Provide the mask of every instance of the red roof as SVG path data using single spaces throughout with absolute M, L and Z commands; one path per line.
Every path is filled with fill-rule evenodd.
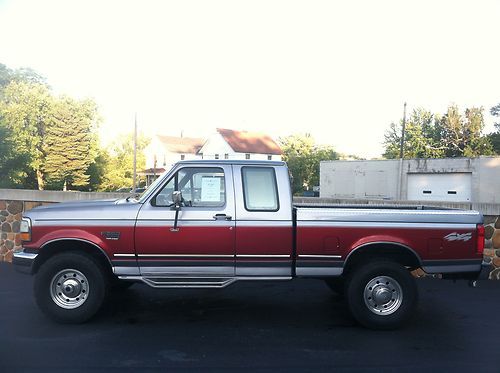
M 145 170 L 139 172 L 139 174 L 144 175 L 162 174 L 163 173 L 166 171 L 164 168 L 149 168 Z
M 276 142 L 269 136 L 265 134 L 251 132 L 217 128 L 217 131 L 235 152 L 242 153 L 256 153 L 274 155 L 281 155 L 282 151 Z
M 158 138 L 162 143 L 170 152 L 182 154 L 196 154 L 200 150 L 204 143 L 204 139 L 199 138 L 179 137 L 168 136 L 158 135 Z

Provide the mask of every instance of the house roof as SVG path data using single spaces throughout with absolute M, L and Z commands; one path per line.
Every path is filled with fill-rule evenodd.
M 269 136 L 265 134 L 259 133 L 218 128 L 217 131 L 235 152 L 242 153 L 256 153 L 273 155 L 281 155 L 282 151 L 276 142 Z
M 139 175 L 158 175 L 164 173 L 166 170 L 163 168 L 148 168 L 148 169 L 138 172 Z
M 203 145 L 205 140 L 201 138 L 178 137 L 158 135 L 158 138 L 162 144 L 166 147 L 168 151 L 175 153 L 186 154 L 196 154 L 200 150 Z

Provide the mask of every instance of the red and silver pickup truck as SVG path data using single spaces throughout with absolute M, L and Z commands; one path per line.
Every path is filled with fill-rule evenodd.
M 441 274 L 445 278 L 461 278 L 474 280 L 488 272 L 482 264 L 484 240 L 483 218 L 479 212 L 416 207 L 398 208 L 369 208 L 365 206 L 293 207 L 288 168 L 285 163 L 268 161 L 181 161 L 148 188 L 139 198 L 65 203 L 36 208 L 24 214 L 21 227 L 24 250 L 14 255 L 14 264 L 21 270 L 35 274 L 34 294 L 38 305 L 45 314 L 61 322 L 83 322 L 93 316 L 105 300 L 107 292 L 139 281 L 155 288 L 221 288 L 238 281 L 278 281 L 296 278 L 315 278 L 324 280 L 336 292 L 345 295 L 350 310 L 359 323 L 370 328 L 387 329 L 398 327 L 410 318 L 417 305 L 417 286 L 411 271 L 420 268 L 430 274 Z

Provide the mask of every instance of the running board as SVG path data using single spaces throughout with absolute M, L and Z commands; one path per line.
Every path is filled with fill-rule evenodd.
M 262 281 L 279 280 L 283 281 L 292 279 L 292 277 L 214 277 L 203 277 L 171 276 L 118 276 L 119 280 L 140 281 L 154 288 L 223 288 L 237 281 L 254 281 L 258 280 Z

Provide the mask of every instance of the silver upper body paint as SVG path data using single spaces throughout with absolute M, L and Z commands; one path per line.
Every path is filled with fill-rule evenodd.
M 54 222 L 69 223 L 78 221 L 84 223 L 95 224 L 108 222 L 118 224 L 136 220 L 141 206 L 150 209 L 150 200 L 163 186 L 177 170 L 183 167 L 223 167 L 231 172 L 234 183 L 228 183 L 234 190 L 234 201 L 232 198 L 226 202 L 235 204 L 234 220 L 243 222 L 248 221 L 253 224 L 268 225 L 292 220 L 292 200 L 289 182 L 288 170 L 284 162 L 266 161 L 219 161 L 179 161 L 171 170 L 160 177 L 139 199 L 96 200 L 61 203 L 34 208 L 23 215 L 30 218 L 35 226 L 39 222 Z M 434 224 L 461 225 L 473 225 L 483 223 L 483 216 L 476 211 L 444 209 L 440 210 L 435 209 L 399 208 L 384 208 L 348 207 L 338 206 L 336 207 L 297 207 L 297 226 L 348 226 L 349 224 L 361 226 L 375 225 L 380 226 L 385 224 L 392 227 L 403 227 L 410 224 L 423 227 Z M 243 166 L 266 166 L 275 167 L 279 193 L 280 210 L 275 212 L 255 213 L 246 211 L 244 207 L 240 173 Z
M 103 224 L 110 223 L 114 223 L 121 225 L 135 221 L 139 210 L 142 205 L 135 200 L 118 199 L 116 200 L 95 200 L 71 202 L 66 202 L 37 207 L 24 213 L 24 216 L 31 219 L 33 226 L 48 224 L 56 225 L 59 223 L 63 225 L 71 224 L 71 222 L 99 222 Z

